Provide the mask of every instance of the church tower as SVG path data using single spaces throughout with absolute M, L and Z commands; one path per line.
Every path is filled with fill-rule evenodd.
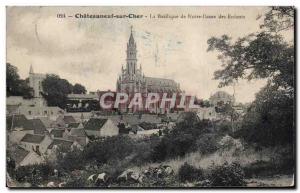
M 129 41 L 127 44 L 127 58 L 126 60 L 127 64 L 126 68 L 127 72 L 127 74 L 129 74 L 131 81 L 136 73 L 137 69 L 137 52 L 136 45 L 135 41 L 133 37 L 133 33 L 132 28 L 133 28 L 131 25 L 131 32 L 130 36 Z

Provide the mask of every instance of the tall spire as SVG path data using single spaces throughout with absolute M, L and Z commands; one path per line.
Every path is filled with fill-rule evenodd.
M 30 69 L 29 73 L 32 74 L 34 73 L 32 65 L 30 65 Z
M 129 45 L 134 45 L 135 43 L 133 36 L 133 26 L 131 26 L 131 32 L 129 40 Z
M 133 37 L 133 28 L 131 25 L 131 32 L 130 36 L 129 41 L 127 44 L 127 64 L 126 69 L 128 74 L 135 74 L 137 69 L 137 60 L 136 55 L 137 53 L 136 44 Z

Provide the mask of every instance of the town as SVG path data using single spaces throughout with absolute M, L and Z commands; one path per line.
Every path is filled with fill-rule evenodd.
M 225 24 L 220 20 L 214 20 L 214 26 L 207 20 L 195 20 L 188 22 L 172 18 L 181 11 L 195 17 L 203 8 L 153 8 L 161 17 L 173 19 L 160 21 L 156 20 L 145 22 L 148 18 L 133 19 L 131 23 L 124 19 L 116 21 L 111 18 L 104 18 L 96 22 L 86 18 L 101 12 L 110 15 L 112 7 L 92 7 L 69 8 L 74 13 L 84 13 L 80 22 L 74 18 L 53 18 L 46 13 L 58 13 L 58 7 L 31 7 L 8 7 L 8 38 L 6 72 L 6 164 L 7 187 L 14 188 L 166 188 L 180 187 L 184 188 L 217 187 L 295 187 L 295 139 L 294 45 L 289 36 L 277 33 L 276 26 L 293 35 L 294 7 L 249 7 L 241 9 L 223 7 L 206 7 L 202 18 L 212 19 L 222 13 L 236 13 L 232 16 L 246 15 L 238 25 L 234 19 Z M 130 8 L 122 7 L 119 12 L 126 16 L 133 12 L 150 14 L 148 8 L 138 7 Z M 63 23 L 67 24 L 58 35 L 48 30 L 48 19 L 53 29 L 60 29 Z M 20 13 L 29 15 L 28 22 L 20 24 L 19 17 Z M 62 46 L 51 42 L 59 36 Z M 257 14 L 263 15 L 255 20 Z
M 180 89 L 179 84 L 172 80 L 146 77 L 142 73 L 141 69 L 136 69 L 136 45 L 132 31 L 127 46 L 127 65 L 126 69 L 122 69 L 122 73 L 117 82 L 117 91 L 125 93 L 117 93 L 109 91 L 101 91 L 91 92 L 87 94 L 82 93 L 78 94 L 71 93 L 67 95 L 67 103 L 65 109 L 55 106 L 48 106 L 46 99 L 42 96 L 43 90 L 42 81 L 46 78 L 45 74 L 35 73 L 32 65 L 29 71 L 29 85 L 33 90 L 33 98 L 27 100 L 21 96 L 11 96 L 7 97 L 7 118 L 8 140 L 8 149 L 15 160 L 17 166 L 23 166 L 42 163 L 48 160 L 55 160 L 56 150 L 61 146 L 68 149 L 77 148 L 83 150 L 92 138 L 112 136 L 124 134 L 134 138 L 145 138 L 155 135 L 161 136 L 164 131 L 172 129 L 185 113 L 193 111 L 197 114 L 199 120 L 230 120 L 232 116 L 226 114 L 224 108 L 228 105 L 234 107 L 241 116 L 243 113 L 243 105 L 236 105 L 234 97 L 226 92 L 216 92 L 204 105 L 203 101 L 191 96 L 187 96 L 182 93 Z M 170 94 L 170 90 L 181 94 Z M 147 93 L 146 98 L 142 97 L 142 93 Z M 145 108 L 139 107 L 146 102 Z M 95 108 L 90 108 L 92 104 L 96 104 Z M 162 91 L 159 93 L 152 93 L 152 92 Z M 137 100 L 137 104 L 133 103 Z M 133 102 L 129 101 L 131 98 Z

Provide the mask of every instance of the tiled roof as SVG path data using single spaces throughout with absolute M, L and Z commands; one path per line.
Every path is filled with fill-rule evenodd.
M 34 130 L 34 134 L 45 134 L 46 128 L 42 121 L 39 119 L 31 119 L 33 120 L 28 120 L 32 123 L 32 127 Z
M 71 148 L 71 147 L 73 143 L 72 141 L 59 139 L 54 139 L 50 145 L 49 144 L 48 149 L 51 149 L 55 146 L 62 146 L 66 148 Z
M 74 117 L 69 115 L 68 116 L 64 116 L 63 119 L 66 124 L 75 123 L 76 121 Z
M 10 129 L 18 128 L 16 127 L 23 128 L 25 130 L 33 130 L 33 126 L 31 121 L 30 121 L 23 115 L 13 115 L 11 116 L 7 116 L 6 120 L 7 128 L 7 129 L 11 130 Z
M 100 130 L 105 123 L 106 123 L 108 119 L 94 118 L 92 118 L 85 124 L 84 129 L 85 130 Z
M 68 128 L 79 128 L 77 127 L 81 124 L 79 123 L 70 123 L 68 126 Z
M 85 131 L 83 130 L 85 129 L 80 129 L 75 128 L 71 129 L 70 133 L 71 131 L 71 135 L 81 137 L 85 137 L 86 135 Z
M 148 130 L 157 129 L 157 125 L 155 123 L 143 122 L 138 125 L 145 130 Z
M 63 137 L 63 133 L 66 131 L 63 129 L 54 129 L 52 130 L 51 130 L 50 134 L 57 138 L 62 138 Z
M 44 140 L 45 136 L 41 135 L 37 135 L 27 134 L 21 139 L 21 143 L 22 142 L 32 143 L 39 144 Z
M 47 128 L 51 128 L 53 124 L 53 120 L 52 122 L 48 117 L 39 117 L 39 118 L 45 126 Z
M 24 159 L 30 152 L 26 150 L 19 146 L 17 146 L 17 147 L 13 149 L 10 153 L 11 158 L 18 164 L 22 161 L 24 160 Z
M 17 113 L 18 109 L 19 109 L 19 105 L 6 105 L 6 111 L 9 113 Z

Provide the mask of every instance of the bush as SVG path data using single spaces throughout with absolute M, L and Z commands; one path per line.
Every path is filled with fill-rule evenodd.
M 218 142 L 220 149 L 222 149 L 223 151 L 227 151 L 234 150 L 232 151 L 236 153 L 241 151 L 245 148 L 244 147 L 240 140 L 239 139 L 235 139 L 228 135 L 226 135 Z
M 82 154 L 82 151 L 78 149 L 75 149 L 75 150 L 67 152 L 68 153 L 63 153 L 59 152 L 57 158 L 57 166 L 59 170 L 72 171 L 72 170 L 81 169 L 84 167 L 85 159 Z
M 178 174 L 179 180 L 182 182 L 191 181 L 202 180 L 203 178 L 203 171 L 200 169 L 196 168 L 193 166 L 185 162 L 179 169 Z
M 171 135 L 162 139 L 161 141 L 154 149 L 152 156 L 153 161 L 161 161 L 166 159 L 167 158 L 173 158 L 179 156 L 183 156 L 187 153 L 191 151 L 191 149 L 194 145 L 194 138 L 195 137 L 190 134 L 183 134 L 179 135 Z
M 291 148 L 287 147 L 277 147 L 272 151 L 277 152 L 269 157 L 272 158 L 268 161 L 258 160 L 245 166 L 244 167 L 245 177 L 267 176 L 282 174 L 286 174 L 289 175 L 295 173 L 294 168 L 295 164 L 293 156 L 293 153 L 291 152 Z
M 121 160 L 132 153 L 133 153 L 134 141 L 127 136 L 120 135 L 118 136 L 109 137 L 97 140 L 90 143 L 86 146 L 83 152 L 83 156 L 87 161 L 91 161 L 96 160 L 99 164 L 103 164 L 106 163 L 111 160 Z
M 211 127 L 210 122 L 206 121 L 200 121 L 195 113 L 190 112 L 183 115 L 176 125 L 176 127 L 169 132 L 165 134 L 159 144 L 154 148 L 152 156 L 153 161 L 162 161 L 168 158 L 172 158 L 180 156 L 184 156 L 187 153 L 194 151 L 196 141 L 199 136 L 209 132 L 209 127 Z
M 29 182 L 32 186 L 36 186 L 40 184 L 49 179 L 49 177 L 53 175 L 54 170 L 53 170 L 52 166 L 51 166 L 47 164 L 37 164 L 39 165 L 22 166 L 18 168 L 17 168 L 15 173 L 16 175 L 15 177 L 18 182 Z
M 228 164 L 227 162 L 220 166 L 212 166 L 213 168 L 212 167 L 211 173 L 209 179 L 211 183 L 211 186 L 245 186 L 246 184 L 244 178 L 245 178 L 243 170 L 239 164 L 237 163 Z
M 218 150 L 218 145 L 217 140 L 218 142 L 218 136 L 215 134 L 204 134 L 197 139 L 196 144 L 196 149 L 202 154 L 207 154 L 212 153 Z
M 272 174 L 276 171 L 274 171 L 275 167 L 269 162 L 264 161 L 260 160 L 257 161 L 252 163 L 248 165 L 243 168 L 244 170 L 245 176 L 249 178 L 253 177 L 262 176 L 267 176 Z
M 75 179 L 71 179 L 68 181 L 67 182 L 65 186 L 65 187 L 72 188 L 80 188 L 87 187 L 87 185 L 85 179 L 81 178 L 73 178 Z

